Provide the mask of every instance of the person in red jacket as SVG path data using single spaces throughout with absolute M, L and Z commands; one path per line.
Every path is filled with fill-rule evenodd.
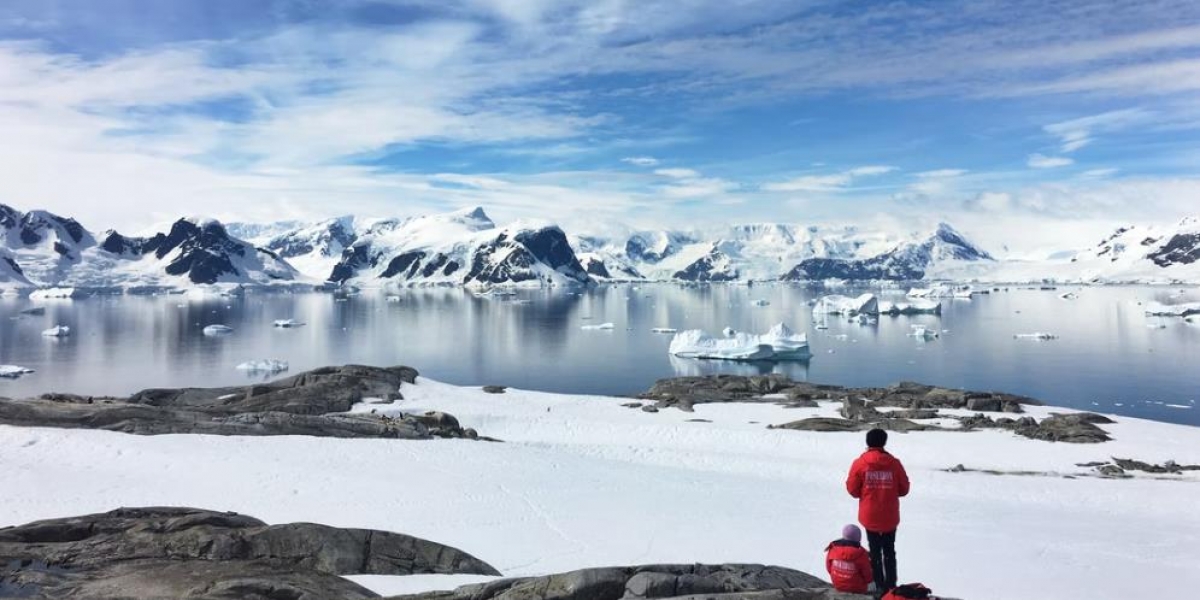
M 843 526 L 841 539 L 831 542 L 826 549 L 826 567 L 836 591 L 863 594 L 868 593 L 868 587 L 873 580 L 873 573 L 868 552 L 861 547 L 861 532 L 858 526 L 851 524 Z
M 859 500 L 859 520 L 867 534 L 876 591 L 886 591 L 895 587 L 897 582 L 895 545 L 896 531 L 900 522 L 899 509 L 899 498 L 908 495 L 910 486 L 909 480 L 901 462 L 884 449 L 887 441 L 887 432 L 877 428 L 869 431 L 866 436 L 868 449 L 851 466 L 846 486 L 850 495 Z

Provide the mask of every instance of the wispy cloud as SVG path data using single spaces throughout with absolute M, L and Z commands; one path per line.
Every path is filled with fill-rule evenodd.
M 636 166 L 643 167 L 652 167 L 657 165 L 661 162 L 654 157 L 646 156 L 635 156 L 633 157 L 626 157 L 621 159 L 622 162 Z
M 834 192 L 846 190 L 857 178 L 881 175 L 897 170 L 891 166 L 873 165 L 855 168 L 835 173 L 803 176 L 780 182 L 769 183 L 762 186 L 763 190 L 773 192 L 796 192 L 800 191 L 817 192 Z
M 1152 112 L 1136 108 L 1106 112 L 1099 114 L 1056 123 L 1045 126 L 1044 130 L 1060 139 L 1062 153 L 1071 153 L 1090 144 L 1094 139 L 1093 135 L 1100 132 L 1115 131 L 1146 122 L 1155 115 Z
M 1047 169 L 1068 166 L 1074 164 L 1074 160 L 1068 157 L 1056 156 L 1048 156 L 1038 153 L 1028 155 L 1027 164 L 1030 168 L 1039 169 Z

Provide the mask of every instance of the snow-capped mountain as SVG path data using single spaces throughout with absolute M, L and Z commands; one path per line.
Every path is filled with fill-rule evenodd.
M 1070 259 L 1071 270 L 1077 272 L 1085 280 L 1122 281 L 1200 281 L 1200 217 L 1186 217 L 1173 226 L 1155 227 L 1126 226 L 1118 229 L 1095 247 L 1078 253 Z
M 97 237 L 76 221 L 44 211 L 21 212 L 0 204 L 0 240 L 3 244 L 0 284 L 9 287 L 73 287 L 99 289 L 178 288 L 201 284 L 263 284 L 294 281 L 301 277 L 295 269 L 272 253 L 230 236 L 219 222 L 201 219 L 180 219 L 166 232 L 147 237 L 128 237 L 111 230 Z
M 351 247 L 358 239 L 354 218 L 349 216 L 307 224 L 289 222 L 283 227 L 266 227 L 243 224 L 230 225 L 230 230 L 249 234 L 245 238 L 260 247 L 275 253 L 278 257 L 285 260 L 302 273 L 319 281 L 327 280 L 347 249 Z
M 812 281 L 830 279 L 857 280 L 922 280 L 933 270 L 945 271 L 966 263 L 994 262 L 993 257 L 967 240 L 964 236 L 946 223 L 941 223 L 932 234 L 922 240 L 902 243 L 882 253 L 864 258 L 811 258 L 802 261 L 781 277 L 788 281 Z
M 497 284 L 550 285 L 585 284 L 593 281 L 577 258 L 563 231 L 556 226 L 520 223 L 498 229 L 481 208 L 401 220 L 379 221 L 367 228 L 350 247 L 346 248 L 328 278 L 337 283 L 369 284 L 373 283 L 491 285 Z

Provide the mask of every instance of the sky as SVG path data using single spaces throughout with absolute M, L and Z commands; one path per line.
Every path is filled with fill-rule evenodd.
M 1200 211 L 1200 3 L 1190 0 L 1147 0 L 1126 2 L 994 0 L 886 2 L 713 0 L 5 0 L 0 9 L 0 203 L 74 216 L 93 230 L 136 230 L 188 214 L 244 221 L 308 220 L 341 215 L 408 216 L 480 205 L 499 223 L 520 218 L 548 219 L 585 234 L 619 226 L 680 229 L 746 222 L 867 225 L 914 231 L 948 221 L 995 253 L 1014 256 L 1091 245 L 1120 223 L 1170 223 Z

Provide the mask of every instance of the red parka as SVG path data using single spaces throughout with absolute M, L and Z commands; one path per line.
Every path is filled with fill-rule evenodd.
M 868 552 L 857 542 L 846 540 L 838 540 L 831 543 L 826 549 L 826 566 L 833 585 L 836 591 L 862 594 L 867 593 L 869 584 L 873 581 L 873 573 Z
M 859 521 L 866 530 L 872 532 L 888 532 L 896 530 L 900 521 L 899 510 L 899 498 L 908 495 L 910 485 L 907 475 L 900 461 L 881 448 L 869 448 L 852 464 L 846 484 L 847 490 L 852 497 L 859 499 Z

